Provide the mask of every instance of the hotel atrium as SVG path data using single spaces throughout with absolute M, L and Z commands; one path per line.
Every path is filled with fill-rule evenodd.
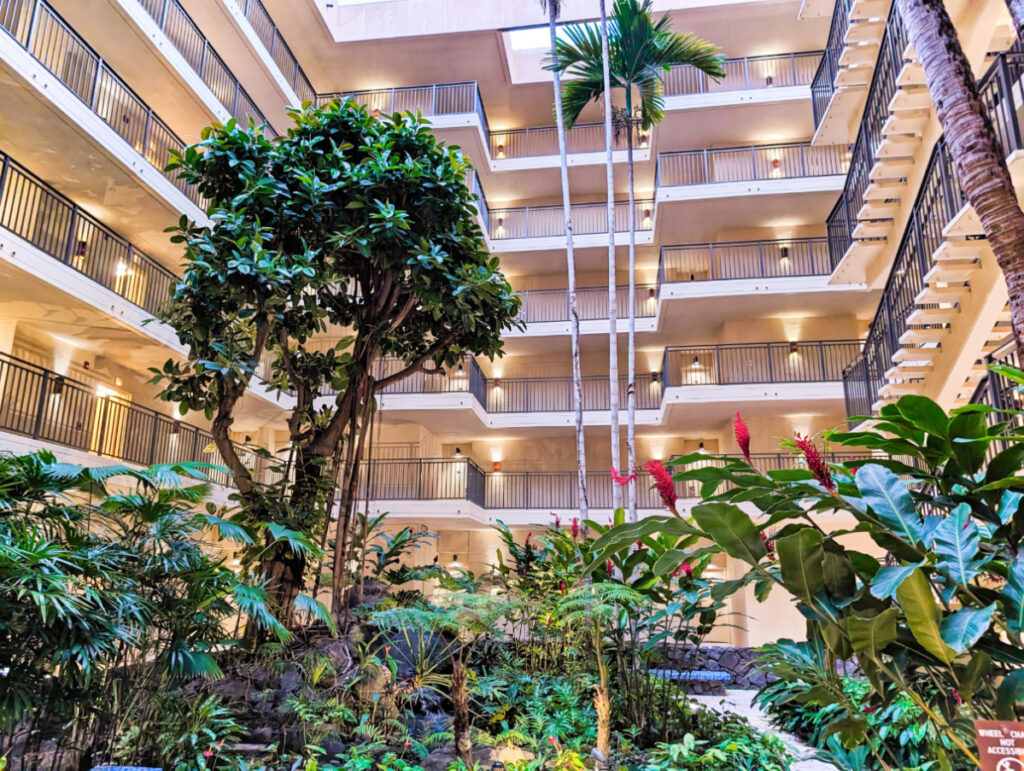
M 208 123 L 251 119 L 275 136 L 291 126 L 285 107 L 349 96 L 382 118 L 406 110 L 423 114 L 438 137 L 469 156 L 485 243 L 522 299 L 521 327 L 506 334 L 502 358 L 469 358 L 440 375 L 415 374 L 381 395 L 357 506 L 437 533 L 436 558 L 481 573 L 494 560 L 499 520 L 521 533 L 578 516 L 572 365 L 560 159 L 552 109 L 546 17 L 537 0 L 0 0 L 0 450 L 21 453 L 45 447 L 69 462 L 149 464 L 183 460 L 218 463 L 206 418 L 159 399 L 150 370 L 186 353 L 172 328 L 153 319 L 181 273 L 181 252 L 164 230 L 182 218 L 210 225 L 198 193 L 164 168 L 169 152 L 197 142 Z M 920 66 L 894 5 L 887 0 L 654 0 L 655 13 L 719 46 L 727 59 L 720 81 L 684 65 L 664 72 L 665 115 L 636 148 L 636 456 L 639 464 L 694 452 L 738 453 L 731 418 L 740 410 L 751 432 L 754 464 L 767 470 L 797 464 L 778 441 L 845 426 L 849 416 L 868 416 L 907 393 L 925 394 L 947 409 L 984 397 L 986 365 L 1002 355 L 1010 331 L 1005 282 L 955 174 Z M 603 109 L 591 103 L 568 134 L 590 516 L 599 523 L 612 517 L 609 388 L 608 249 Z M 1024 192 L 1024 119 L 1020 97 L 1023 67 L 1004 0 L 946 0 L 1019 192 Z M 295 398 L 260 381 L 249 387 L 235 424 L 237 442 L 275 452 L 287 441 L 285 420 Z M 760 605 L 741 593 L 732 608 L 749 616 L 746 627 L 720 629 L 722 641 L 745 646 L 800 633 L 800 615 L 781 594 Z M 629 213 L 625 143 L 616 136 L 614 157 L 619 372 L 626 373 Z M 594 21 L 596 2 L 565 0 L 562 23 Z M 638 492 L 640 517 L 664 510 L 642 471 Z M 680 512 L 697 501 L 698 490 L 679 483 Z M 228 475 L 215 473 L 218 503 L 229 500 Z M 742 568 L 725 559 L 713 568 L 729 578 Z M 621 376 L 619 408 L 625 434 L 626 378 Z

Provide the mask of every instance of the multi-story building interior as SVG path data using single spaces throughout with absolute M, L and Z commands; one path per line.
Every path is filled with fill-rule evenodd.
M 19 452 L 44 446 L 77 463 L 215 460 L 203 415 L 182 415 L 157 397 L 148 369 L 184 352 L 171 328 L 150 320 L 180 271 L 180 254 L 163 231 L 180 217 L 209 222 L 195 193 L 162 169 L 169 151 L 194 142 L 209 122 L 252 118 L 277 134 L 289 126 L 285 107 L 347 94 L 381 114 L 418 109 L 444 141 L 459 145 L 473 162 L 481 228 L 523 301 L 523 328 L 507 335 L 501 360 L 468 359 L 444 375 L 411 377 L 383 394 L 359 505 L 438 532 L 438 558 L 479 572 L 493 561 L 497 540 L 490 526 L 500 520 L 525 532 L 578 513 L 564 231 L 550 73 L 541 68 L 549 41 L 540 3 L 449 0 L 0 0 L 0 272 L 0 449 Z M 778 449 L 779 439 L 837 427 L 909 392 L 928 394 L 947 408 L 971 399 L 1007 331 L 1006 286 L 954 175 L 922 72 L 890 0 L 654 0 L 655 11 L 722 47 L 728 76 L 716 83 L 682 65 L 664 73 L 666 115 L 636 149 L 637 458 L 641 462 L 697 451 L 737 453 L 730 419 L 739 410 L 750 426 L 756 463 L 766 468 L 798 462 Z M 590 517 L 606 522 L 611 512 L 608 370 L 609 342 L 605 167 L 601 108 L 592 104 L 567 136 L 579 301 Z M 1017 182 L 1024 171 L 1024 123 L 1020 111 L 1022 65 L 1003 0 L 946 0 Z M 720 635 L 738 645 L 800 634 L 800 621 L 786 598 L 736 598 L 734 610 L 749 617 Z M 256 383 L 246 396 L 236 439 L 278 450 L 290 397 Z M 619 370 L 626 373 L 628 214 L 625 150 L 619 140 L 615 154 Z M 567 0 L 562 21 L 591 21 L 598 13 L 596 0 Z M 661 511 L 660 500 L 641 478 L 640 516 Z M 697 490 L 679 486 L 683 510 L 694 503 Z M 738 567 L 715 565 L 723 578 Z

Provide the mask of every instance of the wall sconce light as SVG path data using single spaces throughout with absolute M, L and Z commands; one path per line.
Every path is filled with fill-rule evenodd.
M 797 354 L 799 345 L 797 341 L 791 341 L 789 344 L 789 349 L 791 354 Z
M 781 163 L 780 159 L 777 159 L 777 158 L 772 160 L 772 166 L 773 170 L 777 170 L 781 168 Z
M 503 216 L 499 216 L 498 219 L 498 227 L 503 227 L 503 224 L 504 220 Z
M 505 148 L 504 144 L 499 144 L 497 147 L 497 157 L 502 160 L 505 156 Z
M 52 383 L 51 392 L 52 395 L 59 395 L 62 393 L 64 385 L 64 377 L 58 376 L 53 379 Z
M 246 434 L 244 438 L 244 443 L 246 444 L 251 443 L 252 439 L 251 435 Z
M 648 143 L 648 136 L 645 134 L 641 134 L 639 137 L 639 143 L 641 148 L 646 148 Z
M 493 379 L 493 383 L 494 387 L 499 388 L 500 388 L 502 384 L 501 377 L 497 377 Z
M 88 361 L 84 361 L 82 365 L 83 370 L 89 370 L 90 366 L 90 362 Z
M 653 286 L 648 289 L 648 295 L 649 299 L 654 299 L 656 296 L 656 290 Z
M 643 215 L 645 219 L 649 219 L 651 216 L 651 210 L 647 207 L 644 211 Z
M 170 434 L 175 435 L 179 434 L 180 430 L 180 425 L 177 420 L 173 420 L 170 427 Z
M 76 256 L 82 257 L 86 256 L 87 250 L 87 242 L 83 240 L 79 240 L 77 245 L 76 252 Z
M 492 468 L 493 472 L 500 472 L 501 470 L 501 462 L 499 461 L 493 461 Z
M 456 447 L 455 452 L 453 457 L 458 459 L 463 457 L 460 447 Z
M 773 76 L 771 75 L 767 75 L 765 80 L 766 82 L 766 86 L 768 87 L 772 87 L 773 85 Z
M 783 246 L 780 250 L 781 259 L 788 259 L 790 255 L 790 250 L 788 246 Z
M 695 279 L 695 274 L 691 272 L 689 280 L 692 281 L 696 280 Z
M 660 372 L 656 371 L 652 372 L 650 376 L 651 378 L 652 383 L 658 383 L 660 378 Z
M 703 441 L 700 441 L 698 447 L 698 452 L 703 453 L 705 452 L 705 446 Z
M 456 377 L 460 377 L 464 375 L 464 367 L 462 363 L 461 362 L 457 365 L 456 372 Z

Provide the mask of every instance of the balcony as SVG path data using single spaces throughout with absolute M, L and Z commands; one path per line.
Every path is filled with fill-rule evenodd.
M 0 153 L 0 228 L 23 242 L 0 243 L 3 259 L 89 306 L 103 317 L 99 325 L 114 318 L 161 345 L 152 355 L 166 356 L 168 352 L 184 353 L 175 332 L 165 325 L 146 323 L 158 316 L 180 278 L 121 235 L 83 210 L 8 156 Z M 122 364 L 137 370 L 140 351 L 137 339 L 125 349 L 131 353 Z M 279 400 L 262 384 L 253 383 L 253 393 L 275 403 Z M 112 298 L 97 287 L 126 301 L 140 312 L 133 313 L 111 302 Z M 269 380 L 269 365 L 263 361 L 256 375 L 264 381 Z M 44 266 L 38 263 L 48 255 L 63 267 Z M 91 282 L 85 285 L 74 280 L 80 275 Z M 117 360 L 119 351 L 109 353 Z
M 208 431 L 112 395 L 105 395 L 101 389 L 5 354 L 0 354 L 0 431 L 34 442 L 46 442 L 84 453 L 142 466 L 183 462 L 205 463 L 223 466 L 221 456 L 212 445 L 212 437 Z M 264 460 L 250 450 L 239 447 L 243 460 L 258 478 L 269 480 L 270 473 Z M 205 472 L 213 483 L 224 486 L 232 484 L 230 478 L 224 471 L 210 469 Z M 13 447 L 21 451 L 33 450 L 10 437 L 3 440 L 5 450 Z
M 266 125 L 274 132 L 269 122 L 210 43 L 177 0 L 137 0 L 156 25 L 199 77 L 228 113 L 243 125 L 248 125 L 250 118 L 257 126 Z
M 565 219 L 563 207 L 559 205 L 490 209 L 482 198 L 478 203 L 482 218 L 488 225 L 488 235 L 492 251 L 501 253 L 508 252 L 565 249 Z M 572 204 L 571 211 L 575 245 L 580 248 L 607 246 L 607 231 L 608 219 L 606 202 L 588 204 Z M 654 200 L 636 200 L 634 206 L 634 218 L 637 244 L 652 244 L 655 216 Z M 617 201 L 614 205 L 614 225 L 617 243 L 627 244 L 629 229 L 629 202 Z
M 778 55 L 752 56 L 727 59 L 724 64 L 725 76 L 718 80 L 710 79 L 703 71 L 688 65 L 672 65 L 664 76 L 664 94 L 669 110 L 676 102 L 673 97 L 769 89 L 778 89 L 806 86 L 810 84 L 822 55 L 822 50 Z
M 949 345 L 949 354 L 944 354 L 945 344 L 956 336 L 961 342 L 985 336 L 992 330 L 1006 303 L 1006 289 L 973 210 L 969 207 L 944 139 L 940 139 L 933 151 L 863 349 L 844 371 L 844 386 L 849 416 L 871 416 L 885 404 L 908 392 L 921 392 L 927 383 L 945 383 L 939 403 L 949 401 L 962 386 L 965 372 L 973 365 L 975 345 Z M 1024 135 L 1017 94 L 1024 79 L 1024 54 L 1012 51 L 998 56 L 979 84 L 982 101 L 992 119 L 999 145 L 1007 158 L 1019 197 L 1024 187 Z
M 844 148 L 836 146 L 813 147 L 807 142 L 693 150 L 658 154 L 656 177 L 657 200 L 659 205 L 672 201 L 704 201 L 717 198 L 758 196 L 771 194 L 828 192 L 840 189 L 848 167 L 848 155 Z
M 6 142 L 19 141 L 37 154 L 42 129 L 50 141 L 77 147 L 61 157 L 62 165 L 51 170 L 50 176 L 59 177 L 68 173 L 68 166 L 88 158 L 90 163 L 77 171 L 82 186 L 94 191 L 97 173 L 95 145 L 99 142 L 118 168 L 105 179 L 105 189 L 93 193 L 102 201 L 114 193 L 125 175 L 134 183 L 140 179 L 176 216 L 182 211 L 198 222 L 206 221 L 198 191 L 177 178 L 177 172 L 164 172 L 170 149 L 181 150 L 185 144 L 126 84 L 44 0 L 13 0 L 3 5 L 0 14 L 4 64 L 16 73 L 12 78 L 21 88 L 8 87 L 9 107 L 33 114 L 27 96 L 51 102 L 64 116 L 68 124 L 48 118 L 44 129 L 29 118 L 9 127 Z M 121 209 L 127 221 L 144 221 L 147 227 L 154 213 L 138 206 L 138 192 L 129 197 L 125 192 L 126 203 Z M 166 210 L 157 217 L 163 223 L 154 229 L 159 233 L 169 220 Z M 92 149 L 77 152 L 83 144 Z
M 366 462 L 362 468 L 358 498 L 367 500 L 376 511 L 390 511 L 395 520 L 406 516 L 427 517 L 468 516 L 485 524 L 500 519 L 508 524 L 527 524 L 550 521 L 552 515 L 559 515 L 565 521 L 579 510 L 578 477 L 576 471 L 485 471 L 469 458 L 379 459 Z M 613 484 L 608 472 L 587 472 L 587 494 L 589 509 L 606 516 L 612 512 Z M 649 474 L 641 469 L 638 481 L 638 508 L 645 517 L 665 511 Z M 752 454 L 752 464 L 763 472 L 771 470 L 805 468 L 801 456 L 785 453 Z M 680 481 L 675 486 L 683 508 L 700 500 L 700 482 Z M 822 455 L 829 464 L 864 461 L 871 456 L 862 452 L 827 452 Z M 704 465 L 717 467 L 722 462 L 709 458 Z
M 756 410 L 756 402 L 766 403 L 773 412 L 781 408 L 830 409 L 844 397 L 841 385 L 844 365 L 858 353 L 863 343 L 859 339 L 669 347 L 663 351 L 660 371 L 636 375 L 637 424 L 642 426 L 713 425 L 731 415 L 737 401 L 748 400 L 748 410 Z M 477 431 L 481 429 L 527 429 L 569 427 L 573 422 L 573 382 L 570 376 L 535 378 L 486 377 L 472 358 L 442 373 L 420 373 L 387 387 L 380 397 L 381 413 L 391 416 L 407 415 L 432 431 Z M 584 420 L 587 425 L 608 425 L 609 393 L 607 376 L 582 377 Z M 398 362 L 385 361 L 379 365 L 378 379 L 396 371 Z M 619 410 L 626 410 L 626 378 L 620 378 Z
M 804 277 L 829 275 L 831 271 L 826 238 L 799 238 L 753 241 L 723 242 L 662 247 L 659 262 L 659 285 L 679 282 L 712 281 Z

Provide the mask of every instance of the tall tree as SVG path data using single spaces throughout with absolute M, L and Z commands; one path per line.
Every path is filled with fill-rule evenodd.
M 1024 0 L 1005 0 L 1006 4 L 1011 15 L 1012 20 L 1017 36 L 1018 41 L 1024 41 Z
M 991 248 L 1004 275 L 1008 290 L 1012 325 L 1018 351 L 1024 354 L 1024 215 L 1018 203 L 1010 174 L 991 119 L 980 99 L 976 80 L 942 0 L 896 0 L 911 43 L 921 63 L 943 133 L 966 197 L 978 216 Z M 1023 4 L 1017 0 L 1007 0 L 1019 31 Z M 1003 99 L 1012 105 L 1012 94 L 1005 94 Z
M 333 474 L 340 480 L 340 507 L 334 547 L 333 610 L 337 616 L 345 605 L 346 558 L 351 512 L 376 392 L 418 370 L 435 371 L 457 364 L 464 352 L 491 357 L 502 353 L 501 333 L 513 325 L 521 303 L 489 254 L 476 221 L 475 199 L 464 183 L 472 167 L 460 152 L 441 143 L 417 117 L 397 114 L 377 119 L 351 101 L 335 101 L 319 109 L 291 110 L 295 125 L 286 136 L 269 141 L 256 129 L 243 130 L 234 121 L 204 130 L 201 141 L 174 158 L 172 165 L 210 201 L 211 227 L 198 227 L 182 218 L 172 240 L 184 245 L 186 269 L 163 316 L 189 351 L 186 362 L 168 361 L 155 379 L 165 383 L 161 397 L 211 417 L 213 440 L 232 476 L 244 517 L 273 523 L 271 532 L 305 533 L 329 526 L 328 503 L 334 496 Z M 291 461 L 272 485 L 253 474 L 251 459 L 232 442 L 232 426 L 259 361 L 270 361 L 272 388 L 292 394 L 287 426 Z M 274 603 L 287 615 L 303 582 L 307 558 L 284 538 L 257 550 Z M 327 349 L 310 341 L 331 332 L 347 336 Z M 384 377 L 377 364 L 387 356 L 405 364 Z
M 622 468 L 619 413 L 619 377 L 617 315 L 617 287 L 614 164 L 612 131 L 613 127 L 613 110 L 610 98 L 603 100 L 604 140 L 605 144 L 608 252 L 608 307 L 609 329 L 609 387 L 611 466 L 613 471 Z M 599 0 L 602 74 L 603 93 L 611 95 L 609 28 L 605 0 Z M 621 486 L 612 480 L 612 507 L 617 510 L 621 505 Z
M 627 146 L 628 190 L 629 268 L 627 382 L 627 460 L 630 477 L 636 469 L 635 444 L 635 214 L 634 151 L 639 134 L 648 132 L 664 118 L 663 74 L 673 65 L 690 65 L 715 78 L 724 76 L 724 58 L 716 46 L 690 33 L 677 33 L 672 30 L 670 16 L 666 13 L 655 23 L 651 12 L 652 0 L 615 0 L 608 42 L 608 58 L 603 57 L 604 42 L 600 31 L 587 24 L 569 25 L 565 31 L 565 39 L 557 40 L 556 51 L 548 66 L 571 77 L 563 87 L 566 126 L 572 127 L 588 102 L 604 100 L 607 106 L 615 89 L 623 90 L 624 107 L 615 111 L 615 131 L 625 133 Z M 629 518 L 633 521 L 637 518 L 636 479 L 628 483 Z M 607 59 L 610 72 L 610 88 L 604 80 L 604 63 Z
M 578 305 L 576 287 L 573 232 L 572 228 L 570 191 L 568 173 L 566 130 L 563 118 L 562 94 L 560 74 L 557 70 L 552 70 L 554 107 L 560 158 L 560 166 L 566 247 L 568 302 L 569 306 L 574 409 L 577 457 L 578 492 L 581 521 L 585 521 L 589 516 L 586 485 L 586 463 L 583 418 L 582 391 L 582 381 L 579 344 L 580 337 Z M 551 54 L 554 55 L 557 37 L 557 21 L 561 8 L 561 0 L 540 0 L 541 6 L 548 14 Z

